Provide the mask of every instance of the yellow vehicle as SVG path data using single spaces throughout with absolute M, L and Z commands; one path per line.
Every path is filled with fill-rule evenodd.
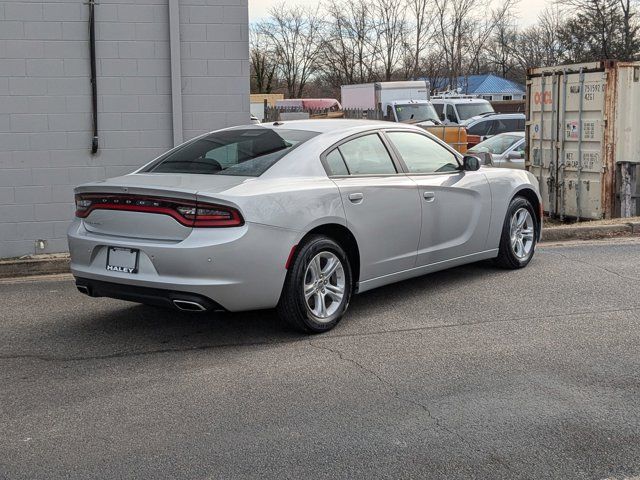
M 463 154 L 467 152 L 468 143 L 466 127 L 455 125 L 434 125 L 432 126 L 421 126 L 428 132 L 439 138 L 459 152 Z

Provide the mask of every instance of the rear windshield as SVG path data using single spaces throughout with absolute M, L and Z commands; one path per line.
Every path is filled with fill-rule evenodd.
M 245 176 L 259 176 L 297 146 L 319 134 L 315 132 L 297 130 L 273 129 L 256 126 L 222 131 L 213 133 L 186 144 L 177 150 L 163 157 L 146 169 L 145 172 L 164 173 L 180 173 Z

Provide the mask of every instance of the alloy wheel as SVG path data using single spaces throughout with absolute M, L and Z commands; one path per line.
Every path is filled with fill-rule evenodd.
M 512 215 L 510 226 L 510 233 L 511 247 L 514 254 L 519 260 L 526 260 L 530 255 L 533 249 L 535 234 L 535 224 L 531 214 L 527 208 L 520 208 Z
M 344 268 L 339 258 L 334 253 L 327 251 L 316 254 L 309 263 L 306 270 L 303 283 L 303 288 L 305 303 L 310 312 L 321 322 L 330 318 L 339 308 L 344 298 L 346 285 Z

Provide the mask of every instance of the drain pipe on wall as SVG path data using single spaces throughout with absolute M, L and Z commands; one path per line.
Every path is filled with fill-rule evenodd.
M 97 103 L 97 91 L 96 66 L 95 15 L 95 0 L 89 0 L 88 3 L 90 11 L 89 16 L 89 31 L 90 53 L 91 75 L 92 99 L 93 127 L 93 134 L 91 148 L 91 153 L 95 155 L 98 151 L 98 126 Z
M 169 21 L 170 55 L 171 89 L 172 113 L 173 139 L 173 145 L 177 146 L 183 143 L 183 127 L 182 94 L 181 60 L 180 41 L 179 6 L 179 0 L 169 0 Z

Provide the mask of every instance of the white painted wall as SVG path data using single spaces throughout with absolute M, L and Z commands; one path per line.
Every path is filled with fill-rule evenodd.
M 88 6 L 81 1 L 0 1 L 0 258 L 67 250 L 66 230 L 73 213 L 73 185 L 127 173 L 173 146 L 173 134 L 169 34 L 169 0 L 100 0 L 96 8 L 99 145 L 99 154 L 91 155 L 92 122 L 89 73 Z M 183 136 L 187 139 L 203 132 L 232 125 L 249 123 L 248 0 L 179 0 L 179 14 Z M 45 250 L 35 250 L 38 238 L 48 241 Z

